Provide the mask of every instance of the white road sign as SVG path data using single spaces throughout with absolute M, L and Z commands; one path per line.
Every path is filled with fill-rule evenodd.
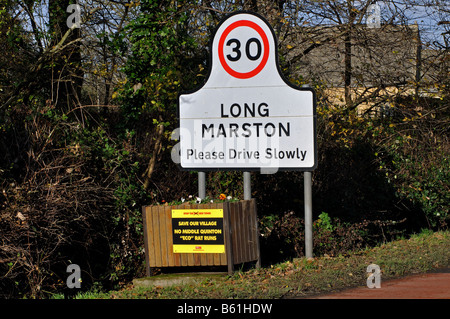
M 281 74 L 278 65 L 276 40 L 271 26 L 261 17 L 254 14 L 241 12 L 228 17 L 218 26 L 211 45 L 211 69 L 206 83 L 197 91 L 179 95 L 180 136 L 179 151 L 179 161 L 182 168 L 193 170 L 217 169 L 222 170 L 253 170 L 260 169 L 267 172 L 273 172 L 279 170 L 312 170 L 316 167 L 315 92 L 310 88 L 297 88 L 286 81 Z

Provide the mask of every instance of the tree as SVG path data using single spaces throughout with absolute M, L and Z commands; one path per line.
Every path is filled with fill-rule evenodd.
M 287 77 L 300 83 L 313 82 L 337 92 L 342 88 L 343 103 L 347 111 L 355 110 L 362 105 L 367 108 L 368 104 L 378 106 L 386 104 L 389 94 L 407 92 L 412 86 L 417 92 L 419 81 L 427 70 L 422 68 L 421 49 L 423 45 L 422 32 L 426 27 L 414 23 L 413 13 L 420 0 L 385 1 L 381 2 L 369 0 L 335 0 L 331 1 L 319 0 L 308 0 L 304 1 L 229 1 L 223 2 L 205 1 L 205 7 L 208 8 L 215 21 L 225 13 L 240 9 L 250 9 L 263 15 L 273 25 L 279 40 L 279 52 L 282 69 Z M 368 23 L 368 19 L 378 13 L 379 26 L 374 28 Z M 327 95 L 332 103 L 336 103 L 338 99 L 329 95 L 331 91 L 327 90 Z M 432 12 L 438 12 L 440 4 L 434 3 Z M 426 12 L 422 16 L 431 17 L 431 12 Z
M 57 84 L 56 88 L 52 93 L 52 100 L 56 107 L 59 104 L 62 109 L 68 111 L 74 107 L 80 105 L 81 91 L 84 73 L 81 67 L 81 33 L 80 28 L 69 28 L 67 22 L 70 13 L 66 11 L 74 1 L 70 0 L 49 0 L 48 6 L 49 18 L 49 23 L 50 47 L 59 48 L 52 57 L 53 66 L 52 69 L 52 79 L 57 79 Z
M 152 118 L 154 129 L 151 153 L 145 171 L 142 176 L 144 180 L 144 188 L 148 189 L 157 162 L 174 126 L 178 94 L 183 88 L 195 86 L 199 82 L 196 78 L 199 68 L 205 58 L 205 51 L 196 46 L 194 39 L 190 36 L 191 8 L 188 1 L 180 1 L 176 3 L 169 1 L 146 0 L 140 3 L 140 16 L 128 26 L 130 40 L 132 44 L 131 53 L 124 67 L 124 71 L 127 77 L 127 82 L 121 90 L 121 103 L 122 111 L 128 119 L 130 127 L 143 118 Z
M 133 241 L 138 241 L 139 224 L 133 222 L 136 218 L 132 209 L 141 194 L 133 179 L 136 164 L 127 139 L 119 139 L 108 122 L 116 115 L 112 113 L 102 118 L 89 108 L 84 97 L 91 83 L 83 83 L 93 72 L 94 68 L 85 68 L 89 57 L 98 60 L 105 51 L 108 66 L 115 63 L 109 58 L 120 54 L 112 51 L 108 42 L 102 47 L 95 41 L 85 41 L 90 36 L 94 36 L 99 24 L 92 23 L 88 29 L 84 24 L 93 19 L 94 9 L 84 12 L 80 29 L 67 27 L 67 1 L 39 1 L 1 0 L 0 41 L 4 50 L 0 60 L 0 185 L 0 231 L 4 237 L 0 250 L 0 272 L 5 275 L 0 282 L 0 294 L 5 297 L 23 295 L 36 297 L 44 295 L 47 289 L 59 289 L 64 281 L 58 281 L 65 274 L 65 266 L 74 259 L 89 276 L 83 277 L 84 286 L 113 277 L 110 283 L 123 274 L 114 267 L 126 262 L 128 258 L 139 260 L 140 254 Z M 86 43 L 94 44 L 102 50 L 88 51 Z M 113 26 L 113 20 L 108 20 L 108 25 Z M 112 73 L 117 75 L 117 69 L 112 68 Z M 104 77 L 110 77 L 110 72 L 105 72 Z M 123 12 L 118 11 L 117 15 L 121 17 Z

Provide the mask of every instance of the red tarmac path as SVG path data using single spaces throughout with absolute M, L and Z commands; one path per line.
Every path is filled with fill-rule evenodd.
M 450 299 L 450 268 L 446 268 L 430 273 L 420 274 L 414 275 L 399 279 L 385 280 L 381 277 L 381 288 L 369 288 L 366 286 L 349 289 L 334 293 L 315 296 L 311 299 Z

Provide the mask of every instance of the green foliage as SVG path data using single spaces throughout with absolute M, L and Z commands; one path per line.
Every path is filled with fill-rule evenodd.
M 448 132 L 449 115 L 448 110 L 449 101 L 445 98 L 440 99 L 426 98 L 397 98 L 391 105 L 391 116 L 363 116 L 352 113 L 347 114 L 338 108 L 323 108 L 318 110 L 319 144 L 320 155 L 318 169 L 315 173 L 317 185 L 322 191 L 317 194 L 317 209 L 329 212 L 331 216 L 347 216 L 351 219 L 366 218 L 374 219 L 383 218 L 389 219 L 392 215 L 398 220 L 407 219 L 410 227 L 417 227 L 425 221 L 428 227 L 446 227 L 448 220 L 449 185 Z
M 303 255 L 304 243 L 304 224 L 302 219 L 297 216 L 291 211 L 281 215 L 271 214 L 261 217 L 259 221 L 260 225 L 259 227 L 261 235 L 261 250 L 267 252 L 262 255 L 263 263 L 272 263 L 294 257 Z
M 189 36 L 189 12 L 186 8 L 188 1 L 181 1 L 176 4 L 166 1 L 145 0 L 140 2 L 141 12 L 138 18 L 129 24 L 126 31 L 132 44 L 131 49 L 132 53 L 122 71 L 127 75 L 127 81 L 119 91 L 119 99 L 123 113 L 131 120 L 137 120 L 142 112 L 148 112 L 154 115 L 155 124 L 162 122 L 173 123 L 177 103 L 176 99 L 184 84 L 191 86 L 195 83 L 195 79 L 190 72 L 193 64 L 196 59 L 194 53 L 196 46 L 194 39 Z
M 450 191 L 449 187 L 450 175 L 450 167 L 448 155 L 444 154 L 435 153 L 436 158 L 430 161 L 431 157 L 422 147 L 417 146 L 415 155 L 407 155 L 403 153 L 402 149 L 408 149 L 406 140 L 402 138 L 397 138 L 398 144 L 391 148 L 389 154 L 392 158 L 390 165 L 391 169 L 386 173 L 389 180 L 393 183 L 398 184 L 398 196 L 409 200 L 423 210 L 430 226 L 435 227 L 439 225 L 440 221 L 444 222 L 448 218 L 449 214 Z
M 113 190 L 112 195 L 114 199 L 114 210 L 109 213 L 111 233 L 110 242 L 110 264 L 109 279 L 114 283 L 135 276 L 137 272 L 142 271 L 143 252 L 140 248 L 143 233 L 141 207 L 148 201 L 148 197 L 137 177 L 140 167 L 136 155 L 132 149 L 131 141 L 134 135 L 134 131 L 125 131 L 122 138 L 112 138 L 103 127 L 95 127 L 91 129 L 83 129 L 73 137 L 73 143 L 80 146 L 81 158 L 85 160 L 89 165 L 91 175 L 101 179 L 109 188 Z
M 326 212 L 323 212 L 318 216 L 319 218 L 315 224 L 318 229 L 328 231 L 333 231 L 335 227 L 332 224 L 331 218 L 329 216 Z
M 243 181 L 242 172 L 230 171 L 220 171 L 218 172 L 212 172 L 207 175 L 207 179 L 208 191 L 212 194 L 219 194 L 223 193 L 234 197 L 243 198 Z
M 429 227 L 438 228 L 447 226 L 449 216 L 450 188 L 450 172 L 448 134 L 448 125 L 450 117 L 447 99 L 431 100 L 424 99 L 420 100 L 400 101 L 398 107 L 402 112 L 390 126 L 390 130 L 384 136 L 385 142 L 376 154 L 380 169 L 384 172 L 386 179 L 396 190 L 396 196 L 411 203 L 422 211 Z M 421 111 L 416 111 L 420 107 Z M 437 117 L 441 120 L 436 121 Z

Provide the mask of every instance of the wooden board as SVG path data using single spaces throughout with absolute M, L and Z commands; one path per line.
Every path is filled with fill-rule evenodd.
M 229 270 L 233 269 L 233 265 L 253 261 L 259 261 L 260 256 L 259 249 L 259 239 L 256 206 L 255 200 L 249 200 L 247 201 L 214 203 L 202 204 L 184 204 L 173 206 L 146 206 L 142 208 L 144 229 L 144 240 L 147 268 L 147 275 L 150 275 L 150 268 L 155 267 L 205 266 L 222 266 L 229 265 Z M 224 233 L 225 253 L 174 253 L 173 248 L 172 209 L 224 209 Z

